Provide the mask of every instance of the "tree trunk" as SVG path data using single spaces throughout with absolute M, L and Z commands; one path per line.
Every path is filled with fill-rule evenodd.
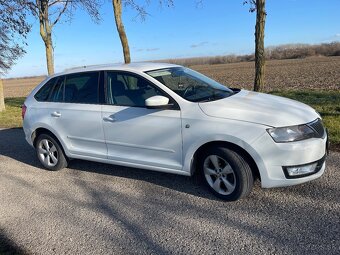
M 54 73 L 54 60 L 53 51 L 52 40 L 51 36 L 50 36 L 45 43 L 46 57 L 47 63 L 48 75 L 53 75 Z
M 254 87 L 254 91 L 262 91 L 264 86 L 265 64 L 265 56 L 264 43 L 265 21 L 266 17 L 265 6 L 265 0 L 256 0 L 256 9 L 257 13 L 256 15 L 255 38 L 255 74 Z
M 4 110 L 5 110 L 4 94 L 3 87 L 3 83 L 1 78 L 0 80 L 0 112 Z
M 39 15 L 40 33 L 41 37 L 44 42 L 45 46 L 46 56 L 48 75 L 53 75 L 54 73 L 54 57 L 53 53 L 52 32 L 52 27 L 51 23 L 50 25 L 48 8 L 49 8 L 47 0 L 37 0 L 37 4 L 39 7 Z
M 117 29 L 121 42 L 123 50 L 124 58 L 125 63 L 127 64 L 131 62 L 130 55 L 130 53 L 128 41 L 125 30 L 122 20 L 122 4 L 121 0 L 112 0 L 114 12 L 115 21 Z

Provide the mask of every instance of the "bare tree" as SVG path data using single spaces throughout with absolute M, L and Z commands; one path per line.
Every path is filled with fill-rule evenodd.
M 98 22 L 100 18 L 99 11 L 98 11 L 101 1 L 99 0 L 23 0 L 32 12 L 34 16 L 38 18 L 40 27 L 40 34 L 43 41 L 45 45 L 47 66 L 48 74 L 50 75 L 54 74 L 54 47 L 52 38 L 52 34 L 54 26 L 65 16 L 69 20 L 71 19 L 74 12 L 77 8 L 82 8 L 91 16 L 94 21 Z
M 123 50 L 124 60 L 125 63 L 130 63 L 131 61 L 130 55 L 130 51 L 127 36 L 125 30 L 125 28 L 122 21 L 122 0 L 112 0 L 113 7 L 114 13 L 115 22 L 117 30 L 119 35 Z
M 129 6 L 137 11 L 137 16 L 139 16 L 143 21 L 147 15 L 147 13 L 144 7 L 145 6 L 140 5 L 135 2 L 135 0 L 112 0 L 115 22 L 117 30 L 119 35 L 123 50 L 124 60 L 126 64 L 131 62 L 130 52 L 129 45 L 124 25 L 122 19 L 122 12 L 123 6 L 125 7 Z M 169 6 L 173 6 L 173 0 L 158 0 L 160 5 L 162 5 L 164 1 Z M 151 0 L 146 0 L 146 4 L 149 4 Z
M 26 17 L 25 9 L 21 5 L 20 1 L 16 0 L 0 0 L 0 75 L 6 73 L 15 63 L 15 61 L 25 53 L 23 46 L 25 45 L 24 40 L 27 34 L 30 30 L 30 26 L 27 24 L 25 19 Z M 3 85 L 2 81 L 0 76 L 0 111 L 3 111 L 5 108 L 4 100 Z
M 264 86 L 265 66 L 265 50 L 264 46 L 265 24 L 266 15 L 265 6 L 265 0 L 249 0 L 244 2 L 245 5 L 247 3 L 251 5 L 250 12 L 256 12 L 255 38 L 255 74 L 254 87 L 254 91 L 262 91 Z

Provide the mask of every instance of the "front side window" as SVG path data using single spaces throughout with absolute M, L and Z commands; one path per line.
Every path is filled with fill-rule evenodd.
M 107 81 L 106 88 L 107 100 L 108 104 L 124 106 L 141 107 L 145 107 L 145 100 L 153 96 L 160 95 L 165 96 L 164 93 L 157 88 L 145 79 L 136 75 L 128 73 L 111 72 L 107 72 Z
M 225 98 L 234 94 L 232 90 L 221 84 L 199 73 L 187 68 L 181 67 L 175 67 L 151 71 L 145 72 L 169 88 L 177 94 L 188 101 L 197 102 L 211 101 L 220 99 Z

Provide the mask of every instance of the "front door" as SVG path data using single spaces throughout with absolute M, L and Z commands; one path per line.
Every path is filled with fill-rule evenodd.
M 145 79 L 134 74 L 123 72 L 108 72 L 106 82 L 106 99 L 108 104 L 102 107 L 102 115 L 104 131 L 108 152 L 108 158 L 114 161 L 128 163 L 135 166 L 145 166 L 157 169 L 162 169 L 182 170 L 182 145 L 181 122 L 181 116 L 179 108 L 165 110 L 153 109 L 149 109 L 145 107 L 145 99 L 155 95 L 167 96 L 155 86 Z

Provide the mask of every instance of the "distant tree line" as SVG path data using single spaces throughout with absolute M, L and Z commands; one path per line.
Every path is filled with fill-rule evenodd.
M 326 43 L 314 45 L 302 44 L 290 44 L 277 46 L 267 47 L 265 50 L 265 56 L 266 60 L 296 59 L 309 57 L 316 56 L 340 56 L 340 42 L 333 42 L 331 43 Z M 222 64 L 242 62 L 250 62 L 255 60 L 255 54 L 237 55 L 231 54 L 233 55 L 218 56 L 198 57 L 192 58 L 172 59 L 158 60 L 161 62 L 167 62 L 186 66 L 201 65 L 209 65 Z
M 284 45 L 273 47 L 268 47 L 266 50 L 266 59 L 290 59 L 303 58 L 313 56 L 340 56 L 340 42 L 333 42 L 331 43 L 325 43 L 316 45 L 300 44 L 292 44 Z

